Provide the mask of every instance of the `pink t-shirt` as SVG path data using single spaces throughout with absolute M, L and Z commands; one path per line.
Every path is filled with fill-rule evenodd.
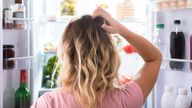
M 127 83 L 124 90 L 118 90 L 114 92 L 108 93 L 105 95 L 102 106 L 98 106 L 98 108 L 141 108 L 143 104 L 143 94 L 140 87 L 136 82 L 132 81 L 128 83 Z M 58 89 L 51 92 L 48 92 L 46 93 L 38 99 L 37 100 L 31 107 L 32 108 L 80 108 L 76 102 L 73 95 L 70 93 L 65 93 Z

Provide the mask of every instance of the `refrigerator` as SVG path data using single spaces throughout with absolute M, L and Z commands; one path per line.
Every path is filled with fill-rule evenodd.
M 116 1 L 106 0 L 76 0 L 75 4 L 74 15 L 61 15 L 61 5 L 66 0 L 23 0 L 26 8 L 26 18 L 20 19 L 15 18 L 11 18 L 11 20 L 16 21 L 20 20 L 25 22 L 26 28 L 22 30 L 14 29 L 3 29 L 3 21 L 2 23 L 3 15 L 3 5 L 6 0 L 0 0 L 0 61 L 0 108 L 9 108 L 13 107 L 14 103 L 14 92 L 19 88 L 20 69 L 26 69 L 27 71 L 28 86 L 31 92 L 31 104 L 41 95 L 45 92 L 53 90 L 55 88 L 47 88 L 43 86 L 44 74 L 44 67 L 47 63 L 50 58 L 57 54 L 55 48 L 56 48 L 67 24 L 74 18 L 77 18 L 85 14 L 89 14 L 95 9 L 96 5 L 102 6 L 108 11 L 115 17 L 120 13 L 117 8 L 119 3 L 124 3 L 124 1 L 131 3 L 125 5 L 135 9 L 127 11 L 135 14 L 134 15 L 125 13 L 126 17 L 121 17 L 119 20 L 120 22 L 130 29 L 142 35 L 147 39 L 151 41 L 154 29 L 156 23 L 163 23 L 165 26 L 165 35 L 167 54 L 163 58 L 163 64 L 167 67 L 161 68 L 157 82 L 154 88 L 143 107 L 146 108 L 161 108 L 160 103 L 163 92 L 163 87 L 167 85 L 173 86 L 175 97 L 178 93 L 177 89 L 181 87 L 188 89 L 188 96 L 192 95 L 190 89 L 192 85 L 192 81 L 191 79 L 192 75 L 191 71 L 189 67 L 190 59 L 190 34 L 192 34 L 192 19 L 191 21 L 192 16 L 190 13 L 192 12 L 192 8 L 186 7 L 174 9 L 169 8 L 163 9 L 156 11 L 157 6 L 156 3 L 160 1 L 146 0 L 120 0 Z M 169 64 L 170 61 L 177 61 L 177 59 L 171 59 L 169 50 L 170 38 L 170 33 L 172 29 L 173 20 L 178 19 L 182 21 L 182 26 L 185 37 L 186 43 L 186 51 L 185 55 L 186 59 L 180 61 L 185 62 L 185 71 L 174 70 L 170 69 Z M 124 48 L 128 43 L 123 39 L 119 39 L 121 40 L 117 47 L 119 51 L 122 63 L 120 68 L 119 73 L 124 76 L 135 76 L 141 67 L 143 62 L 140 56 L 136 53 L 125 53 Z M 7 70 L 3 69 L 3 44 L 10 44 L 14 45 L 15 57 L 10 59 L 15 61 L 15 68 Z M 9 0 L 13 4 L 15 0 Z M 121 9 L 124 5 L 121 7 L 122 4 L 120 4 Z M 86 1 L 86 7 L 84 6 Z M 132 4 L 133 6 L 129 5 Z
M 190 63 L 192 62 L 190 58 L 190 52 L 191 54 L 190 47 L 190 37 L 192 33 L 191 25 L 192 23 L 192 19 L 191 21 L 192 16 L 191 14 L 192 10 L 191 5 L 191 0 L 185 1 L 179 0 L 181 1 L 176 1 L 178 5 L 177 4 L 178 7 L 170 6 L 171 2 L 176 2 L 174 1 L 167 1 L 169 2 L 164 1 L 158 2 L 164 4 L 165 6 L 165 3 L 169 3 L 170 7 L 162 6 L 163 7 L 159 10 L 155 10 L 153 7 L 154 11 L 152 12 L 153 16 L 153 20 L 154 18 L 152 25 L 155 26 L 155 23 L 163 23 L 165 26 L 163 35 L 165 39 L 166 49 L 167 54 L 164 54 L 162 65 L 166 66 L 165 67 L 161 67 L 158 79 L 155 88 L 153 92 L 153 100 L 152 107 L 157 108 L 161 108 L 161 99 L 164 91 L 164 87 L 167 86 L 172 86 L 175 98 L 178 96 L 178 89 L 180 88 L 184 88 L 188 90 L 188 95 L 191 99 L 192 97 L 192 90 L 191 92 L 192 78 L 191 80 L 192 75 L 190 67 Z M 182 30 L 184 34 L 185 40 L 185 59 L 175 59 L 171 58 L 170 51 L 170 36 L 171 32 L 173 29 L 174 20 L 181 20 L 181 24 Z M 184 70 L 171 69 L 170 66 L 170 62 L 173 61 L 180 61 L 184 63 Z M 160 8 L 156 6 L 158 3 L 157 1 L 152 3 L 155 8 Z M 181 4 L 178 4 L 182 2 L 187 3 L 182 6 Z

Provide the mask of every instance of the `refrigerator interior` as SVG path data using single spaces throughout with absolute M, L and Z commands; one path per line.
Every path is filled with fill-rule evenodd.
M 174 92 L 175 98 L 178 94 L 178 88 L 184 88 L 188 89 L 188 94 L 191 98 L 192 94 L 191 90 L 192 84 L 192 79 L 191 81 L 192 76 L 192 72 L 190 69 L 190 65 L 189 61 L 185 62 L 185 64 L 184 71 L 175 70 L 171 70 L 169 66 L 170 59 L 169 60 L 165 60 L 162 62 L 166 65 L 165 69 L 161 69 L 157 82 L 155 92 L 155 108 L 161 108 L 160 105 L 162 95 L 164 91 L 164 86 L 169 85 L 167 86 L 172 86 L 174 90 Z M 166 42 L 165 41 L 167 53 L 165 57 L 164 55 L 164 58 L 170 58 L 169 44 L 170 44 L 170 34 L 173 27 L 173 21 L 178 19 L 181 20 L 182 28 L 185 38 L 185 56 L 186 60 L 190 60 L 190 36 L 192 33 L 192 19 L 191 21 L 192 15 L 192 9 L 188 8 L 190 9 L 167 10 L 156 12 L 155 13 L 155 19 L 154 23 L 163 23 L 165 26 L 165 34 L 161 34 L 164 36 L 165 36 Z
M 55 0 L 57 1 L 49 0 L 33 0 L 32 17 L 39 20 L 33 22 L 32 28 L 33 32 L 32 31 L 33 43 L 33 55 L 39 55 L 40 59 L 36 60 L 34 64 L 34 70 L 32 74 L 33 88 L 33 99 L 32 101 L 36 100 L 39 95 L 39 92 L 49 91 L 49 89 L 43 88 L 41 87 L 41 83 L 39 83 L 42 79 L 42 66 L 47 61 L 44 61 L 46 56 L 50 56 L 46 54 L 42 54 L 43 45 L 50 42 L 57 46 L 59 45 L 59 41 L 63 33 L 66 26 L 73 18 L 77 18 L 83 15 L 87 14 L 91 14 L 98 4 L 107 4 L 108 8 L 106 10 L 112 14 L 115 18 L 116 12 L 116 6 L 118 2 L 122 2 L 124 0 L 118 1 L 102 0 L 98 0 L 86 1 L 86 7 L 84 6 L 85 0 L 77 0 L 76 5 L 76 11 L 74 16 L 60 16 L 58 12 L 61 8 L 54 8 L 60 6 L 61 0 Z M 148 0 L 144 0 L 142 5 L 139 0 L 135 0 L 135 18 L 129 19 L 120 22 L 122 23 L 130 29 L 144 36 L 148 39 L 150 39 L 150 37 L 146 34 L 148 34 L 146 14 Z M 136 74 L 139 70 L 143 63 L 142 59 L 135 53 L 131 54 L 127 54 L 122 50 L 124 46 L 128 44 L 125 40 L 122 40 L 121 43 L 118 47 L 121 59 L 121 66 L 119 72 L 121 75 L 128 76 L 135 76 Z M 53 21 L 49 21 L 49 18 L 54 16 L 56 19 Z M 40 62 L 41 62 L 40 65 L 36 65 Z
M 43 66 L 46 61 L 46 57 L 51 53 L 44 53 L 43 50 L 44 44 L 51 42 L 56 46 L 57 46 L 61 37 L 66 26 L 73 17 L 78 17 L 85 14 L 90 14 L 95 9 L 96 5 L 101 3 L 105 3 L 110 7 L 107 9 L 114 17 L 115 15 L 117 2 L 120 2 L 124 0 L 119 1 L 103 0 L 105 1 L 100 0 L 86 1 L 87 6 L 84 8 L 84 0 L 78 0 L 77 5 L 77 12 L 75 16 L 60 16 L 59 15 L 60 10 L 59 10 L 61 0 L 35 0 L 31 1 L 25 1 L 26 11 L 27 18 L 22 20 L 25 20 L 27 24 L 27 29 L 23 30 L 12 29 L 10 30 L 0 28 L 0 60 L 3 61 L 2 54 L 3 47 L 2 49 L 3 44 L 13 44 L 15 48 L 15 57 L 32 57 L 32 59 L 25 59 L 15 60 L 16 64 L 15 68 L 11 70 L 3 70 L 2 62 L 0 62 L 0 86 L 3 86 L 0 89 L 0 108 L 12 108 L 14 104 L 14 92 L 18 89 L 19 85 L 20 69 L 24 68 L 28 70 L 28 85 L 31 91 L 32 97 L 31 102 L 34 102 L 38 97 L 40 91 L 48 91 L 53 89 L 42 88 Z M 136 10 L 135 14 L 135 18 L 126 20 L 120 22 L 125 25 L 130 29 L 142 35 L 146 36 L 147 39 L 151 39 L 148 35 L 147 27 L 146 10 L 146 4 L 149 0 L 143 0 L 143 5 L 140 0 L 135 0 L 135 6 Z M 128 44 L 125 40 L 122 40 L 121 45 L 117 47 L 119 48 L 120 56 L 122 61 L 119 73 L 126 76 L 133 76 L 137 73 L 141 66 L 142 66 L 143 62 L 140 57 L 136 54 L 127 54 L 123 52 L 122 47 Z M 0 0 L 0 25 L 2 25 L 2 17 L 3 2 L 7 0 Z M 48 20 L 53 16 L 59 17 L 59 19 L 52 21 Z M 57 53 L 54 52 L 53 55 Z

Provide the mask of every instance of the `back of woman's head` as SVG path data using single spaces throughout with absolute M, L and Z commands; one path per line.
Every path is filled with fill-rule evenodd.
M 113 87 L 114 79 L 118 78 L 117 77 L 117 73 L 119 66 L 120 62 L 119 57 L 112 42 L 110 35 L 100 27 L 105 21 L 100 17 L 93 18 L 93 17 L 89 15 L 85 15 L 78 19 L 69 23 L 65 30 L 64 34 L 62 38 L 61 43 L 59 50 L 59 58 L 63 65 L 62 70 L 59 77 L 59 83 L 65 88 L 72 91 L 78 103 L 84 108 L 94 108 L 100 103 L 105 92 Z

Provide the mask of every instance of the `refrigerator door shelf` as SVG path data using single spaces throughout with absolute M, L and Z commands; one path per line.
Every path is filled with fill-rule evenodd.
M 170 61 L 183 62 L 188 62 L 192 63 L 192 60 L 183 59 L 179 59 L 167 58 L 163 58 L 164 61 Z
M 158 2 L 160 1 L 156 2 L 151 2 L 152 7 L 153 5 L 153 10 L 156 11 L 165 11 L 176 10 L 191 9 L 192 9 L 192 4 L 190 0 L 186 1 L 188 0 L 178 0 L 180 1 L 176 0 L 171 0 L 169 1 L 162 1 Z
M 34 21 L 36 19 L 30 18 L 11 18 L 8 20 L 21 21 Z
M 36 56 L 27 56 L 25 57 L 18 57 L 10 58 L 6 59 L 9 61 L 10 60 L 25 60 L 32 59 Z

